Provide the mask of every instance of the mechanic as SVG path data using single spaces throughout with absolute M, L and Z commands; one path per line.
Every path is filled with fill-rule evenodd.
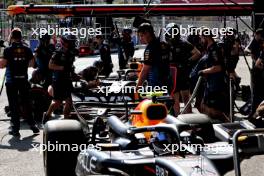
M 113 69 L 113 65 L 111 57 L 110 46 L 104 41 L 106 40 L 104 40 L 102 35 L 97 35 L 95 39 L 96 39 L 96 43 L 98 44 L 99 48 L 100 56 L 101 60 L 103 63 L 103 68 L 101 72 L 99 73 L 101 74 L 107 77 L 108 77 L 113 70 L 111 69 Z
M 100 75 L 102 70 L 103 70 L 104 64 L 101 60 L 98 60 L 94 62 L 93 65 L 93 66 L 97 68 L 98 72 L 99 76 Z
M 165 36 L 166 41 L 170 44 L 172 55 L 171 64 L 177 67 L 177 71 L 176 82 L 177 80 L 176 89 L 174 95 L 175 104 L 174 107 L 175 115 L 177 116 L 180 112 L 180 96 L 181 96 L 184 103 L 186 105 L 189 100 L 190 96 L 190 80 L 189 76 L 191 71 L 191 63 L 196 61 L 200 59 L 201 55 L 200 51 L 197 48 L 187 41 L 183 40 L 180 35 L 179 32 L 175 35 L 172 31 L 179 31 L 179 27 L 175 23 L 171 23 L 166 26 L 167 31 L 170 31 Z M 185 113 L 190 113 L 192 112 L 192 108 L 193 107 L 189 106 L 186 111 Z
M 202 69 L 204 69 L 204 61 L 201 59 L 189 63 L 191 64 L 190 83 L 190 93 L 192 94 L 197 83 L 199 77 L 198 76 L 198 72 Z M 195 31 L 199 29 L 196 27 L 192 27 L 188 30 L 190 30 L 190 32 L 187 38 L 188 43 L 189 42 L 199 50 L 201 54 L 201 56 L 204 55 L 205 50 L 202 45 L 201 42 L 199 34 L 198 35 Z M 202 81 L 196 93 L 195 102 L 194 108 L 195 106 L 200 112 L 201 110 L 201 104 L 203 97 L 205 84 L 203 80 Z
M 123 29 L 122 34 L 122 38 L 117 42 L 118 46 L 118 50 L 119 66 L 120 69 L 124 69 L 127 68 L 127 62 L 133 57 L 135 49 L 134 48 L 134 43 L 133 43 L 131 38 L 132 30 L 130 29 Z
M 162 61 L 166 63 L 167 64 L 169 64 L 172 57 L 172 55 L 171 48 L 169 43 L 165 41 L 161 41 L 160 43 L 161 47 L 161 53 Z M 170 72 L 169 85 L 168 89 L 169 91 L 169 95 L 173 96 L 174 92 L 174 91 L 176 88 L 176 74 L 175 76 L 173 75 L 177 70 L 178 69 L 174 66 L 171 66 L 170 64 Z
M 223 121 L 227 121 L 229 120 L 226 115 L 229 111 L 228 106 L 228 92 L 228 88 L 227 83 L 225 77 L 224 60 L 222 52 L 213 38 L 213 34 L 209 28 L 204 28 L 200 37 L 202 43 L 206 49 L 206 53 L 202 59 L 204 59 L 206 68 L 200 71 L 199 70 L 199 75 L 205 77 L 206 81 L 206 85 L 201 109 L 203 113 L 207 114 L 210 117 Z
M 73 35 L 65 35 L 61 36 L 61 42 L 62 46 L 56 50 L 51 59 L 49 63 L 49 69 L 53 70 L 52 80 L 53 96 L 53 100 L 50 105 L 47 111 L 47 112 L 44 113 L 43 118 L 43 124 L 44 124 L 51 118 L 51 114 L 62 105 L 62 102 L 65 101 L 65 105 L 63 110 L 64 118 L 68 119 L 70 115 L 70 111 L 72 103 L 72 99 L 71 94 L 73 88 L 72 85 L 72 76 L 74 72 L 73 62 L 74 62 L 76 54 L 77 54 L 75 47 L 76 37 Z
M 202 54 L 204 50 L 203 46 L 201 45 L 200 36 L 194 32 L 197 30 L 197 27 L 192 27 L 188 30 L 190 30 L 190 32 L 188 36 L 187 37 L 187 41 L 197 48 L 200 52 Z
M 10 41 L 12 41 L 11 45 L 4 50 L 3 57 L 0 61 L 0 67 L 2 68 L 6 67 L 6 91 L 8 99 L 9 106 L 11 114 L 11 129 L 9 132 L 10 135 L 16 136 L 20 136 L 19 129 L 20 131 L 19 102 L 19 98 L 21 98 L 21 103 L 27 116 L 27 122 L 29 125 L 31 130 L 35 133 L 39 133 L 39 130 L 33 118 L 32 113 L 30 102 L 30 94 L 29 96 L 30 85 L 28 81 L 28 67 L 34 65 L 34 58 L 31 49 L 26 46 L 22 44 L 22 31 L 18 28 L 14 28 L 11 33 L 10 37 Z
M 51 58 L 54 51 L 55 51 L 55 47 L 54 45 L 50 43 L 51 37 L 50 35 L 46 34 L 39 38 L 40 45 L 36 48 L 35 52 L 35 56 L 38 70 L 37 68 L 37 70 L 45 82 L 44 81 L 43 87 L 46 88 L 51 84 L 52 80 L 52 74 L 50 69 L 49 68 L 49 62 Z
M 251 103 L 252 101 L 251 111 L 249 115 L 249 118 L 251 118 L 254 114 L 256 110 L 257 106 L 258 106 L 262 99 L 261 98 L 263 90 L 262 87 L 263 82 L 262 76 L 263 70 L 258 67 L 260 60 L 256 63 L 258 59 L 260 56 L 262 48 L 263 48 L 262 45 L 264 38 L 264 30 L 261 28 L 256 30 L 253 40 L 250 43 L 246 50 L 247 52 L 248 50 L 251 54 L 252 61 L 251 80 L 251 86 L 252 90 L 251 95 Z
M 84 69 L 84 70 L 79 73 L 79 74 L 83 80 L 85 80 L 86 85 L 84 86 L 89 89 L 91 88 L 95 88 L 100 85 L 100 82 L 98 78 L 98 70 L 95 66 L 91 66 Z
M 144 52 L 144 58 L 143 67 L 140 73 L 140 74 L 136 88 L 138 90 L 140 89 L 139 88 L 143 86 L 144 81 L 147 81 L 148 85 L 149 86 L 153 88 L 157 85 L 160 89 L 163 86 L 167 86 L 168 91 L 169 93 L 169 88 L 171 87 L 170 82 L 171 82 L 170 75 L 169 60 L 163 60 L 162 55 L 161 43 L 160 42 L 156 37 L 152 25 L 148 23 L 143 23 L 139 26 L 138 31 L 139 37 L 142 44 L 147 44 L 146 48 Z
M 264 91 L 263 93 L 264 87 L 264 83 L 263 85 L 264 79 L 264 42 L 262 42 L 262 50 L 261 50 L 259 58 L 256 60 L 254 68 L 254 73 L 257 78 L 256 77 L 257 81 L 255 84 L 254 91 L 257 93 L 255 94 L 254 95 L 254 102 L 257 104 L 256 109 L 257 109 L 259 105 L 262 101 L 264 98 Z M 258 113 L 257 111 L 256 113 Z
M 226 35 L 226 38 L 224 38 L 224 47 L 223 45 L 224 53 L 225 55 L 227 60 L 226 63 L 226 68 L 230 78 L 234 81 L 235 85 L 235 89 L 238 91 L 240 90 L 240 86 L 239 86 L 241 79 L 237 74 L 235 70 L 238 62 L 239 60 L 239 53 L 241 48 L 241 44 L 240 40 L 237 35 L 237 32 L 234 28 L 233 30 L 233 34 L 231 35 Z

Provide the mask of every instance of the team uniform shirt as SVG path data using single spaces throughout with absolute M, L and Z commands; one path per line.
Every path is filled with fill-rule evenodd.
M 227 90 L 228 87 L 225 78 L 225 74 L 224 69 L 220 72 L 214 73 L 206 75 L 206 82 L 204 96 L 204 102 L 207 106 L 227 113 L 229 110 L 229 106 L 227 101 L 228 97 Z M 211 67 L 220 65 L 223 69 L 224 64 L 224 60 L 222 56 L 222 54 L 219 48 L 216 43 L 213 43 L 212 45 L 208 47 L 207 54 L 201 59 L 204 59 L 205 64 L 205 68 L 209 68 Z
M 73 70 L 73 63 L 75 59 L 75 54 L 70 51 L 68 51 L 64 52 L 63 49 L 60 49 L 56 51 L 55 52 L 51 59 L 53 63 L 60 66 L 64 66 L 64 69 L 62 71 L 58 70 L 53 70 L 53 81 L 62 81 L 71 79 L 71 74 Z
M 36 60 L 38 68 L 43 72 L 47 72 L 49 69 L 48 65 L 49 65 L 50 58 L 52 57 L 53 53 L 55 50 L 55 49 L 54 45 L 50 44 L 48 46 L 44 46 L 40 45 L 35 51 L 35 52 L 37 55 L 37 60 Z
M 178 69 L 182 68 L 186 68 L 188 66 L 189 62 L 189 60 L 188 60 L 191 56 L 192 55 L 191 52 L 194 48 L 194 46 L 190 43 L 187 41 L 181 40 L 180 38 L 180 40 L 172 44 L 172 56 L 171 63 L 176 65 Z
M 72 85 L 71 74 L 73 71 L 73 63 L 75 59 L 75 52 L 74 54 L 73 50 L 63 51 L 63 48 L 57 50 L 51 59 L 53 63 L 59 66 L 63 66 L 65 68 L 62 70 L 53 70 L 52 82 L 53 92 L 53 99 L 56 100 L 61 100 L 61 101 L 71 97 L 71 92 L 73 88 Z
M 256 62 L 257 59 L 261 59 L 263 61 L 264 56 L 261 42 L 257 42 L 254 37 L 248 48 L 251 50 L 251 54 L 253 54 L 257 57 L 253 58 L 256 59 L 256 60 L 253 60 L 252 65 L 251 76 L 252 94 L 252 103 L 251 114 L 254 114 L 259 104 L 264 98 L 264 83 L 263 85 L 264 77 L 264 69 L 263 69 L 256 67 Z
M 202 53 L 203 53 L 204 49 L 202 45 L 201 44 L 199 35 L 190 35 L 187 37 L 187 41 L 189 42 L 194 46 Z
M 15 82 L 19 80 L 27 80 L 28 78 L 28 72 L 27 74 L 29 63 L 33 57 L 33 54 L 31 50 L 21 42 L 16 43 L 15 41 L 11 46 L 7 47 L 4 51 L 4 59 L 8 60 L 7 61 L 6 74 L 6 81 L 7 83 L 11 83 Z
M 101 61 L 103 62 L 103 68 L 100 73 L 101 74 L 106 76 L 110 76 L 109 75 L 112 71 L 113 66 L 111 57 L 110 46 L 108 44 L 104 43 L 99 46 L 99 49 Z
M 162 50 L 160 41 L 156 39 L 155 39 L 149 43 L 146 48 L 144 54 L 144 64 L 147 65 L 151 66 L 151 69 L 147 77 L 148 85 L 151 86 L 168 86 L 169 76 L 169 61 L 167 57 L 162 57 Z
M 172 43 L 171 49 L 172 53 L 171 64 L 177 67 L 177 76 L 176 81 L 177 79 L 176 91 L 187 90 L 190 88 L 190 81 L 189 77 L 191 70 L 191 68 L 190 61 L 188 60 L 192 55 L 191 51 L 194 49 L 194 46 L 190 43 L 181 39 L 179 41 Z
M 207 80 L 207 90 L 210 92 L 217 92 L 222 91 L 224 90 L 226 85 L 225 78 L 225 72 L 223 71 L 215 73 L 209 74 L 208 73 Z M 224 61 L 221 52 L 218 47 L 216 43 L 213 43 L 210 47 L 209 45 L 208 51 L 206 57 L 206 68 L 209 68 L 214 66 L 221 65 L 223 69 L 224 63 Z
M 170 61 L 172 56 L 171 53 L 170 46 L 169 44 L 165 42 L 161 42 L 161 53 L 162 61 L 167 64 L 169 64 Z
M 111 56 L 110 47 L 110 46 L 104 43 L 100 45 L 99 49 L 101 60 L 103 61 L 104 65 L 107 65 L 112 64 Z
M 241 45 L 239 44 L 241 43 L 240 40 L 237 38 L 227 38 L 226 43 L 226 47 L 223 43 L 223 51 L 225 54 L 226 54 L 227 62 L 227 71 L 229 72 L 233 72 L 235 69 L 239 60 L 239 51 L 235 51 L 238 49 L 234 46 L 237 44 Z M 225 53 L 224 51 L 226 50 L 226 52 Z
M 128 58 L 133 57 L 135 49 L 134 48 L 134 43 L 132 42 L 127 42 L 123 40 L 117 45 L 119 45 L 118 49 L 118 53 L 119 59 L 122 58 L 120 59 L 125 59 L 122 51 L 122 48 L 125 54 L 126 58 L 126 59 L 130 59 Z
M 259 58 L 261 52 L 262 46 L 261 48 L 261 43 L 260 43 L 254 38 L 249 45 L 248 48 L 251 52 L 252 55 L 253 53 L 256 57 L 256 59 Z M 253 60 L 253 66 L 254 64 L 256 60 Z
M 120 69 L 122 69 L 126 68 L 127 63 L 130 58 L 133 57 L 134 53 L 134 43 L 130 41 L 131 42 L 127 41 L 124 41 L 123 39 L 118 43 L 119 47 L 118 45 L 118 51 L 119 65 Z

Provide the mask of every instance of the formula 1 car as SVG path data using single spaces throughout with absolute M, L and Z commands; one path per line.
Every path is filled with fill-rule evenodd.
M 78 162 L 79 173 L 90 175 L 95 173 L 86 174 L 90 167 L 95 168 L 94 164 L 91 166 L 87 162 L 92 153 L 99 157 L 98 161 L 103 170 L 93 170 L 101 175 L 106 173 L 112 175 L 113 173 L 108 171 L 108 165 L 101 166 L 100 159 L 101 155 L 105 156 L 102 161 L 106 161 L 109 156 L 114 156 L 113 152 L 108 150 L 114 150 L 118 157 L 116 159 L 125 157 L 125 155 L 131 155 L 136 157 L 131 157 L 132 161 L 119 160 L 117 163 L 123 163 L 113 170 L 127 168 L 128 170 L 124 169 L 118 170 L 128 174 L 128 175 L 135 172 L 129 172 L 135 168 L 143 168 L 137 164 L 145 161 L 144 156 L 151 162 L 144 164 L 151 165 L 151 169 L 161 166 L 153 164 L 161 160 L 152 157 L 165 149 L 156 149 L 160 147 L 153 147 L 157 140 L 153 140 L 151 131 L 158 130 L 162 134 L 164 130 L 169 132 L 174 131 L 172 137 L 163 137 L 163 139 L 173 139 L 175 142 L 166 143 L 167 145 L 182 142 L 189 144 L 197 144 L 205 146 L 204 149 L 214 149 L 212 150 L 196 151 L 192 149 L 185 149 L 191 154 L 192 162 L 198 158 L 204 157 L 210 160 L 208 167 L 213 165 L 212 169 L 221 175 L 234 168 L 234 164 L 233 158 L 235 158 L 235 167 L 239 168 L 238 158 L 233 156 L 233 148 L 232 144 L 239 145 L 240 152 L 236 152 L 236 156 L 239 155 L 247 156 L 255 154 L 263 153 L 262 144 L 263 136 L 259 135 L 250 135 L 232 139 L 232 135 L 239 129 L 255 129 L 253 125 L 248 123 L 212 124 L 206 115 L 200 114 L 189 114 L 181 115 L 176 118 L 169 115 L 166 106 L 160 103 L 153 102 L 153 100 L 145 100 L 138 104 L 108 104 L 110 103 L 101 104 L 101 109 L 95 106 L 99 103 L 80 102 L 74 104 L 75 112 L 79 120 L 51 121 L 45 125 L 44 134 L 44 143 L 59 143 L 80 146 L 85 146 L 91 149 L 95 149 L 105 150 L 107 154 L 96 151 L 92 151 L 78 148 L 75 152 L 54 152 L 46 151 L 44 155 L 46 175 L 50 176 L 62 173 L 74 175 L 74 169 L 77 161 Z M 147 147 L 151 155 L 135 156 L 135 154 L 141 153 L 139 149 Z M 135 136 L 133 130 L 137 133 L 145 134 L 139 138 Z M 124 163 L 131 163 L 131 167 L 126 166 Z M 123 122 L 130 122 L 130 126 L 124 124 Z M 170 125 L 159 124 L 160 122 L 164 122 Z M 78 153 L 81 156 L 77 160 Z M 189 168 L 183 172 L 189 172 Z M 175 169 L 172 173 L 178 173 Z M 198 170 L 203 167 L 199 165 Z M 136 107 L 134 110 L 127 110 Z M 174 155 L 167 157 L 177 157 Z M 218 152 L 217 156 L 214 151 Z M 91 107 L 87 107 L 88 103 Z M 168 165 L 165 164 L 167 169 Z M 231 129 L 235 127 L 235 130 Z M 126 134 L 132 132 L 132 134 Z
M 254 134 L 234 137 L 233 136 L 239 129 L 258 133 L 259 131 L 255 129 L 254 125 L 246 121 L 232 123 L 216 124 L 212 124 L 207 116 L 202 114 L 190 114 L 180 115 L 177 119 L 167 114 L 166 106 L 160 104 L 156 104 L 149 100 L 143 100 L 130 117 L 132 128 L 136 127 L 141 128 L 145 127 L 151 129 L 150 125 L 155 125 L 162 121 L 168 123 L 175 125 L 180 136 L 183 135 L 182 141 L 186 141 L 186 137 L 189 144 L 194 144 L 198 142 L 207 148 L 213 148 L 215 151 L 219 146 L 219 153 L 217 154 L 208 151 L 199 153 L 210 159 L 215 165 L 215 166 L 221 175 L 234 168 L 233 159 L 233 145 L 240 143 L 239 144 L 239 154 L 247 157 L 256 154 L 264 153 L 263 146 L 263 136 Z M 113 143 L 119 146 L 119 150 L 136 150 L 142 146 L 143 141 L 149 141 L 150 137 L 150 133 L 144 133 L 144 139 L 140 139 L 141 142 L 138 142 L 137 138 L 130 138 L 127 133 L 132 130 L 120 122 L 117 118 L 113 121 L 111 116 L 108 120 L 111 133 Z M 236 156 L 235 161 L 235 166 L 238 167 L 238 160 Z M 238 145 L 234 148 L 238 151 Z M 187 129 L 188 133 L 185 133 Z
M 179 138 L 180 138 L 177 128 L 173 125 L 166 124 L 136 128 L 132 127 L 131 128 L 125 125 L 116 117 L 112 116 L 108 120 L 109 127 L 122 137 L 117 139 L 121 145 L 117 143 L 111 144 L 99 144 L 101 151 L 92 149 L 85 150 L 80 153 L 78 159 L 76 170 L 77 176 L 98 175 L 171 175 L 219 175 L 218 172 L 209 160 L 201 155 L 188 154 L 188 152 L 177 152 L 178 154 L 174 156 L 167 154 L 165 150 L 159 149 L 155 140 L 154 140 L 149 143 L 137 134 L 144 132 L 160 132 L 166 134 L 170 134 L 172 140 L 170 142 L 175 145 L 180 144 Z

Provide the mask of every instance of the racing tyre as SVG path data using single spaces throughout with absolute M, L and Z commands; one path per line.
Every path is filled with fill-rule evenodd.
M 76 120 L 51 120 L 46 123 L 44 127 L 43 136 L 43 154 L 44 164 L 45 176 L 57 176 L 61 175 L 66 176 L 75 176 L 75 170 L 77 159 L 79 153 L 81 148 L 81 144 L 86 144 L 85 137 L 82 130 L 80 122 Z

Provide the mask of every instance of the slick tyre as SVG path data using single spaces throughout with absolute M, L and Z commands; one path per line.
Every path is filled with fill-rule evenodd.
M 53 120 L 47 122 L 44 127 L 43 136 L 43 143 L 45 148 L 43 148 L 43 154 L 44 164 L 45 176 L 56 176 L 60 175 L 67 176 L 75 176 L 75 169 L 78 155 L 81 147 L 77 147 L 86 142 L 85 137 L 82 130 L 80 122 L 76 120 Z

